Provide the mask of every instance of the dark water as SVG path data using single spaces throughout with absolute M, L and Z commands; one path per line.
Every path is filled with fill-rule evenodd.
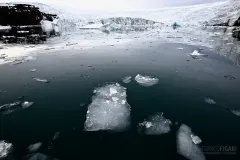
M 8 91 L 0 95 L 0 105 L 11 102 L 20 96 L 24 95 L 26 100 L 36 102 L 33 106 L 24 110 L 18 110 L 11 114 L 1 116 L 1 138 L 13 144 L 15 149 L 13 155 L 16 160 L 27 154 L 26 147 L 31 144 L 38 142 L 44 142 L 39 152 L 64 160 L 91 158 L 138 158 L 149 159 L 154 157 L 158 159 L 185 159 L 176 153 L 176 131 L 182 122 L 189 126 L 203 141 L 202 146 L 238 146 L 237 154 L 229 155 L 224 154 L 206 155 L 206 159 L 238 159 L 240 150 L 240 118 L 229 112 L 226 108 L 240 108 L 240 70 L 230 62 L 213 51 L 205 48 L 203 52 L 209 55 L 201 60 L 192 59 L 188 54 L 199 48 L 198 46 L 189 46 L 181 44 L 164 44 L 157 42 L 139 42 L 137 43 L 127 43 L 115 46 L 96 47 L 92 49 L 61 51 L 38 55 L 37 60 L 17 65 L 4 65 L 0 67 L 0 89 Z M 127 88 L 127 99 L 131 107 L 131 128 L 127 131 L 121 133 L 109 132 L 83 132 L 86 115 L 87 105 L 91 103 L 92 92 L 98 85 L 116 81 Z M 173 122 L 178 121 L 179 125 L 173 125 L 172 130 L 169 134 L 158 136 L 142 136 L 137 133 L 137 125 L 150 115 L 157 112 L 164 112 L 164 116 Z M 159 84 L 148 88 L 138 85 L 134 80 L 129 84 L 121 83 L 121 79 L 126 76 L 135 76 L 139 73 L 159 77 Z M 44 84 L 34 81 L 31 77 L 39 77 L 48 79 L 52 83 Z M 204 102 L 204 97 L 212 97 L 218 104 L 210 105 Z M 60 136 L 56 141 L 51 140 L 56 132 L 60 132 Z M 223 77 L 229 74 L 237 78 L 234 80 L 229 80 Z M 37 68 L 36 73 L 28 72 L 33 68 Z M 83 78 L 81 74 L 87 74 L 89 78 Z M 186 48 L 183 50 L 176 50 L 180 47 Z M 82 102 L 86 106 L 79 106 Z M 88 65 L 94 66 L 89 69 Z

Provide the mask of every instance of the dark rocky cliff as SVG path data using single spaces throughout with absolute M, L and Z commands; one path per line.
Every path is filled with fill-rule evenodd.
M 45 41 L 47 37 L 47 35 L 42 28 L 41 22 L 42 20 L 53 21 L 57 16 L 58 15 L 49 14 L 41 12 L 38 7 L 32 5 L 24 4 L 17 4 L 11 5 L 13 4 L 9 5 L 6 5 L 0 6 L 0 26 L 3 26 L 0 30 L 0 40 L 4 41 L 6 43 L 40 43 L 41 41 Z M 53 31 L 51 35 L 55 34 Z M 3 27 L 4 26 L 10 26 L 8 27 Z

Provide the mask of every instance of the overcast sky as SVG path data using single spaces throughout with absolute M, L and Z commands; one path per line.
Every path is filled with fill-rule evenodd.
M 52 4 L 62 6 L 66 6 L 74 8 L 72 9 L 80 8 L 78 9 L 91 10 L 117 10 L 146 9 L 153 9 L 170 6 L 179 6 L 197 4 L 208 3 L 220 1 L 225 1 L 223 0 L 0 0 L 0 2 L 36 2 L 48 4 Z

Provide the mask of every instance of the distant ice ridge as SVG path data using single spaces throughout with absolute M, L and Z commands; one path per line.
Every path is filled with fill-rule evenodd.
M 159 79 L 154 77 L 146 76 L 144 76 L 140 74 L 138 74 L 135 78 L 136 82 L 141 85 L 145 87 L 149 87 L 155 85 L 159 82 Z
M 0 159 L 5 158 L 6 158 L 11 151 L 13 147 L 14 146 L 10 143 L 6 143 L 5 141 L 0 141 Z
M 88 106 L 88 110 L 86 115 L 85 128 L 86 132 L 87 131 L 112 130 L 119 131 L 125 130 L 130 124 L 129 119 L 130 121 L 130 106 L 127 102 L 127 98 L 126 89 L 117 83 L 114 84 L 108 84 L 104 86 L 95 89 L 94 92 L 95 94 L 92 98 L 92 103 Z
M 158 113 L 154 115 L 149 117 L 148 119 L 143 122 L 139 124 L 138 129 L 139 127 L 139 132 L 148 135 L 160 135 L 165 134 L 171 131 L 171 129 L 170 127 L 172 123 L 169 119 L 165 119 L 163 116 L 163 113 Z
M 205 157 L 201 150 L 201 149 L 197 144 L 201 143 L 201 141 L 199 137 L 194 136 L 191 130 L 192 129 L 187 126 L 188 125 L 182 124 L 179 129 L 177 133 L 177 149 L 178 153 L 185 157 L 186 158 L 190 160 L 205 160 Z

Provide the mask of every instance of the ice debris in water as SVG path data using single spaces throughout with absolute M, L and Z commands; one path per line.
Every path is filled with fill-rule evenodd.
M 22 107 L 25 108 L 27 108 L 33 105 L 34 103 L 35 102 L 30 102 L 26 101 L 22 103 Z
M 132 78 L 131 76 L 126 76 L 128 77 L 123 78 L 122 82 L 125 83 L 130 83 Z
M 177 150 L 179 154 L 190 160 L 205 160 L 205 158 L 204 154 L 203 154 L 201 149 L 198 145 L 194 143 L 192 138 L 191 135 L 193 135 L 192 131 L 190 130 L 192 129 L 187 126 L 188 125 L 182 124 L 179 129 L 177 133 Z M 198 142 L 197 140 L 196 142 Z
M 39 151 L 39 149 L 42 145 L 42 143 L 41 142 L 37 142 L 39 143 L 32 144 L 28 146 L 29 153 L 30 152 L 36 152 L 38 149 Z
M 184 50 L 184 48 L 176 48 L 179 50 Z
M 172 123 L 169 119 L 165 119 L 163 116 L 163 113 L 158 113 L 154 115 L 149 117 L 148 119 L 143 122 L 139 124 L 138 128 L 140 133 L 143 133 L 147 135 L 160 135 L 165 134 L 171 131 L 171 127 Z
M 217 103 L 211 98 L 207 97 L 205 99 L 204 97 L 204 101 L 207 103 L 212 105 Z
M 139 74 L 135 77 L 135 81 L 140 85 L 145 87 L 149 87 L 155 85 L 159 82 L 159 79 L 157 78 L 152 77 L 148 76 L 144 76 L 140 74 Z
M 200 51 L 196 50 L 195 50 L 191 53 L 190 52 L 190 56 L 194 59 L 200 59 L 198 58 L 202 56 L 203 57 L 208 55 L 204 54 L 200 53 Z
M 0 141 L 0 159 L 5 158 L 6 158 L 11 151 L 13 147 L 14 146 L 10 143 L 6 143 L 5 141 Z
M 58 159 L 51 157 L 48 156 L 44 154 L 40 153 L 33 153 L 35 154 L 30 154 L 23 157 L 23 160 L 58 160 Z
M 60 136 L 60 132 L 56 132 L 53 137 L 52 140 L 55 140 L 53 141 L 57 140 Z
M 25 57 L 24 60 L 27 61 L 31 61 L 36 60 L 36 58 L 31 56 L 27 56 L 29 57 Z
M 30 72 L 36 72 L 36 69 L 31 69 Z
M 240 116 L 240 109 L 234 109 L 226 108 L 235 115 L 238 116 Z
M 33 78 L 33 79 L 39 82 L 46 83 L 50 83 L 50 81 L 49 80 L 37 77 Z
M 193 140 L 194 144 L 200 144 L 202 141 L 198 136 L 191 134 L 192 142 Z
M 87 131 L 112 130 L 119 131 L 125 130 L 130 124 L 129 120 L 130 118 L 130 106 L 127 102 L 127 98 L 126 89 L 117 83 L 114 84 L 108 84 L 104 86 L 95 89 L 94 92 L 95 94 L 92 98 L 92 103 L 88 106 L 88 110 L 86 115 L 85 128 L 86 132 Z

